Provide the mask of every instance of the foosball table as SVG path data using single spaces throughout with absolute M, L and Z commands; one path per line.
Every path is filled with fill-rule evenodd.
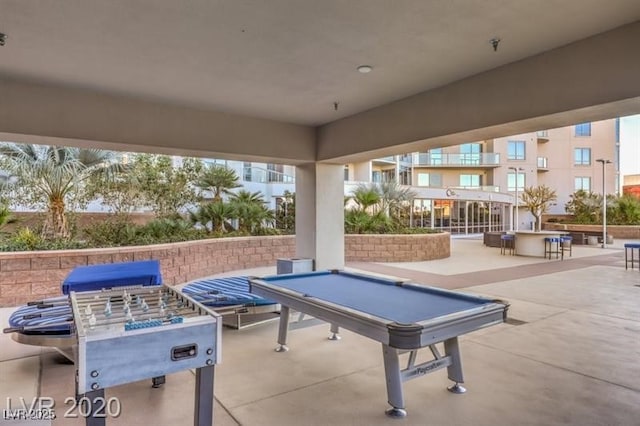
M 213 400 L 214 368 L 221 358 L 221 319 L 218 314 L 183 294 L 165 285 L 121 287 L 105 290 L 69 292 L 77 341 L 76 367 L 77 393 L 91 404 L 86 422 L 88 426 L 105 425 L 105 416 L 93 410 L 101 405 L 90 403 L 96 399 L 104 401 L 104 392 L 106 388 L 189 369 L 196 369 L 194 424 L 200 426 L 213 424 Z

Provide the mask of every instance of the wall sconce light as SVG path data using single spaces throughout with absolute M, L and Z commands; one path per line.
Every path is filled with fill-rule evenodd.
M 499 37 L 494 37 L 489 41 L 493 48 L 494 52 L 496 52 L 498 48 L 499 44 L 501 40 Z
M 6 34 L 2 33 L 0 33 L 0 46 L 4 46 L 8 37 L 7 36 Z

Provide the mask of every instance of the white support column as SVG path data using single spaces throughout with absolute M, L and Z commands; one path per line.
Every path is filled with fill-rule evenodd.
M 309 163 L 296 167 L 296 257 L 315 259 L 316 270 L 340 268 L 344 268 L 344 165 L 313 163 Z
M 368 162 L 354 163 L 354 176 L 353 180 L 361 182 L 367 182 L 367 183 L 372 181 L 372 164 L 369 160 Z

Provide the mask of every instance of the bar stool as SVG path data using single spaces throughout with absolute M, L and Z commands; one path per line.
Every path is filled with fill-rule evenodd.
M 509 250 L 509 254 L 512 255 L 515 253 L 515 236 L 510 234 L 505 234 L 501 235 L 501 254 L 504 255 L 506 254 L 507 250 Z
M 564 252 L 561 247 L 561 237 L 544 237 L 545 245 L 545 259 L 548 253 L 549 259 L 551 259 L 552 254 L 556 254 L 556 259 L 560 258 L 563 259 Z
M 625 253 L 625 269 L 628 269 L 628 263 L 631 262 L 631 269 L 634 270 L 634 263 L 638 263 L 640 271 L 640 243 L 624 243 Z M 634 251 L 638 249 L 638 259 L 634 259 Z M 631 254 L 629 260 L 628 254 L 629 250 Z
M 569 255 L 571 258 L 572 254 L 572 237 L 570 236 L 561 236 L 560 239 L 561 249 L 563 252 L 568 250 L 569 251 Z

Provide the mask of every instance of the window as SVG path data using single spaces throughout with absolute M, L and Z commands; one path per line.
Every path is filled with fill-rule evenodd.
M 480 175 L 461 174 L 459 178 L 460 180 L 460 186 L 466 188 L 479 188 L 481 185 L 481 175 Z
M 406 168 L 399 171 L 398 176 L 399 184 L 402 185 L 410 185 L 412 184 L 411 179 L 411 170 L 410 168 Z
M 442 151 L 441 147 L 436 149 L 432 149 L 428 151 L 431 165 L 441 165 L 442 163 Z
M 583 166 L 587 166 L 591 164 L 591 148 L 574 148 L 574 165 Z
M 243 180 L 249 182 L 253 181 L 252 180 L 252 163 L 250 162 L 244 162 L 243 165 Z
M 468 143 L 466 144 L 460 145 L 461 163 L 464 164 L 470 164 L 475 165 L 480 164 L 480 160 L 482 149 L 482 145 L 479 143 Z
M 514 173 L 508 173 L 507 178 L 508 180 L 507 185 L 508 191 L 516 191 L 516 174 Z M 519 191 L 523 191 L 525 187 L 525 173 L 518 173 L 517 176 L 518 180 L 517 185 L 517 190 Z
M 283 175 L 284 169 L 283 165 L 275 164 L 267 164 L 268 176 L 268 182 L 283 182 L 284 174 Z
M 422 186 L 441 187 L 442 185 L 442 177 L 440 174 L 428 173 L 418 173 L 418 186 Z
M 394 169 L 385 169 L 387 170 L 382 170 L 381 173 L 382 178 L 381 182 L 385 183 L 390 182 L 396 181 L 396 170 Z
M 508 160 L 525 160 L 525 141 L 508 141 Z
M 576 191 L 580 190 L 589 191 L 591 190 L 591 184 L 590 186 L 591 178 L 589 177 L 575 177 L 575 189 Z
M 591 136 L 591 123 L 580 123 L 582 124 L 577 124 L 575 127 L 575 136 L 580 137 L 585 137 Z

